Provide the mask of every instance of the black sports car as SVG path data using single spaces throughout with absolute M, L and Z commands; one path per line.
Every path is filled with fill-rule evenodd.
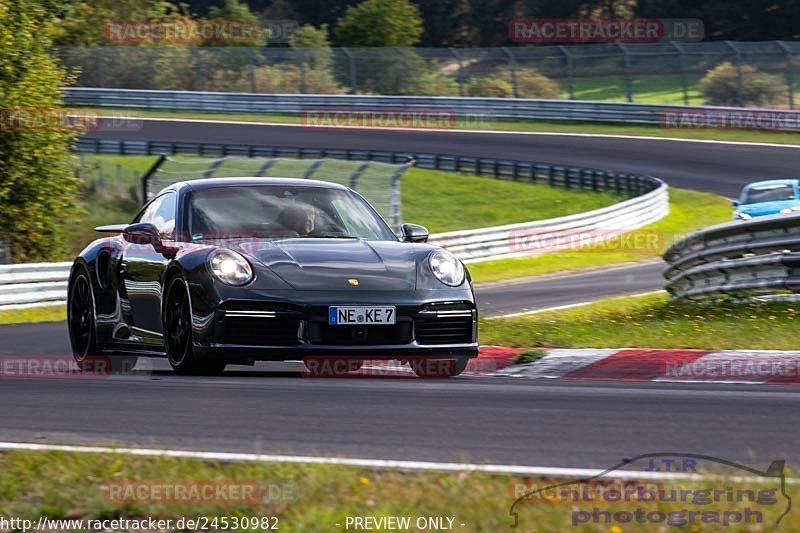
M 477 312 L 469 274 L 453 254 L 425 243 L 429 234 L 423 226 L 403 224 L 400 240 L 366 200 L 348 187 L 320 181 L 276 178 L 222 178 L 184 182 L 167 187 L 144 206 L 132 223 L 94 228 L 111 235 L 93 242 L 73 262 L 68 289 L 68 325 L 74 356 L 81 366 L 96 355 L 107 354 L 115 366 L 132 368 L 139 356 L 166 355 L 175 372 L 219 375 L 227 364 L 252 364 L 257 360 L 305 360 L 310 373 L 322 368 L 356 371 L 366 358 L 407 360 L 417 374 L 424 377 L 458 375 L 477 354 Z

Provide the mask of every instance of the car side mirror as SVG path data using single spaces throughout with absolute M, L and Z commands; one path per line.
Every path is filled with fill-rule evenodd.
M 163 248 L 161 236 L 156 226 L 151 223 L 135 223 L 125 227 L 122 233 L 124 240 L 130 243 L 142 245 L 152 245 L 157 252 L 161 252 Z
M 428 229 L 423 226 L 412 224 L 402 224 L 401 229 L 402 240 L 405 242 L 427 242 L 429 235 Z
M 738 207 L 740 205 L 740 201 L 738 200 L 732 200 L 731 203 L 734 207 Z

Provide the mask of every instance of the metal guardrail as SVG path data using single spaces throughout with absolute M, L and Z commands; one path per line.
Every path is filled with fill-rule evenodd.
M 385 109 L 394 112 L 439 112 L 483 124 L 495 119 L 513 119 L 658 125 L 670 127 L 700 127 L 713 124 L 783 131 L 800 131 L 800 120 L 793 112 L 786 110 L 752 110 L 734 107 L 661 105 L 570 100 L 546 100 L 510 98 L 328 95 L 274 94 L 79 88 L 65 88 L 65 101 L 67 105 L 76 106 L 167 111 L 236 112 L 298 114 L 308 110 L 354 113 L 361 109 L 365 112 Z M 321 122 L 334 119 L 322 117 Z
M 417 168 L 469 173 L 478 175 L 544 184 L 555 187 L 602 192 L 613 192 L 631 197 L 643 195 L 659 188 L 664 183 L 655 177 L 612 171 L 523 161 L 416 152 L 402 152 L 269 146 L 147 141 L 128 141 L 82 138 L 77 143 L 77 151 L 85 153 L 128 155 L 194 155 L 220 157 L 231 156 L 258 157 L 290 157 L 302 159 L 321 159 L 325 158 L 384 162 L 395 164 L 401 164 L 413 159 Z M 147 188 L 146 182 L 142 185 Z
M 700 230 L 676 242 L 665 252 L 664 257 L 669 266 L 664 275 L 667 280 L 666 290 L 675 298 L 695 298 L 759 294 L 800 293 L 800 215 L 777 215 L 745 221 L 735 221 Z
M 667 215 L 669 211 L 669 197 L 667 185 L 662 183 L 657 189 L 643 195 L 603 208 L 574 215 L 525 223 L 470 230 L 450 232 L 432 235 L 429 242 L 448 249 L 467 263 L 473 263 L 499 259 L 528 256 L 562 250 L 578 249 L 581 245 L 599 243 L 655 222 Z
M 9 309 L 29 307 L 44 305 L 53 305 L 65 303 L 67 295 L 67 283 L 72 262 L 62 262 L 60 263 L 35 263 L 0 266 L 0 309 Z

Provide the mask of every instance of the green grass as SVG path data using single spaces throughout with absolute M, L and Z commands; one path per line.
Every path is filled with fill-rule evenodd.
M 468 229 L 552 218 L 593 210 L 621 201 L 623 197 L 613 194 L 563 190 L 540 184 L 507 181 L 490 178 L 419 169 L 410 169 L 401 181 L 404 221 L 425 225 L 433 233 L 455 230 Z
M 411 527 L 402 531 L 432 531 L 414 526 L 418 517 L 454 517 L 453 531 L 490 532 L 509 530 L 512 523 L 511 507 L 518 496 L 565 481 L 463 472 L 407 472 L 324 465 L 201 462 L 197 460 L 75 453 L 18 451 L 0 453 L 0 516 L 32 520 L 35 524 L 39 518 L 98 520 L 120 518 L 133 519 L 166 519 L 227 517 L 231 523 L 234 517 L 278 517 L 278 531 L 313 532 L 356 530 L 352 524 L 346 528 L 346 517 L 411 517 Z M 632 523 L 620 526 L 573 525 L 573 510 L 635 511 L 642 503 L 578 502 L 555 502 L 542 497 L 528 499 L 515 508 L 519 515 L 519 531 L 611 531 L 653 531 L 653 525 Z M 118 489 L 138 483 L 147 489 L 152 483 L 165 488 L 189 487 L 193 485 L 255 488 L 258 495 L 254 503 L 153 503 L 132 497 L 126 500 L 119 497 Z M 703 505 L 657 501 L 642 506 L 648 512 L 742 510 L 745 504 L 712 503 Z M 721 481 L 708 479 L 700 481 L 663 482 L 659 487 L 666 490 L 719 488 Z M 756 507 L 763 513 L 764 525 L 771 526 L 787 506 L 782 497 L 778 505 Z M 799 521 L 797 512 L 787 516 L 781 524 L 788 531 L 796 530 Z M 723 483 L 734 490 L 753 489 L 751 485 L 731 478 Z M 750 525 L 732 524 L 726 532 L 761 531 Z M 787 493 L 797 498 L 797 485 L 787 485 Z M 703 473 L 719 473 L 712 465 L 701 469 Z M 632 467 L 645 470 L 644 461 Z M 677 531 L 701 531 L 684 527 Z M 773 490 L 775 483 L 762 486 Z M 263 531 L 260 527 L 245 530 Z M 519 442 L 523 447 L 532 443 Z
M 0 325 L 16 324 L 38 322 L 60 322 L 66 320 L 66 307 L 63 305 L 50 306 L 12 310 L 0 310 Z
M 796 145 L 800 144 L 797 133 L 728 129 L 669 129 L 654 125 L 635 125 L 584 123 L 572 123 L 545 121 L 532 121 L 496 120 L 487 119 L 478 121 L 457 121 L 454 128 L 461 128 L 492 131 L 512 131 L 566 133 L 578 133 L 604 135 L 646 136 L 739 142 L 754 142 Z M 301 118 L 297 115 L 194 112 L 169 112 L 107 108 L 101 109 L 79 108 L 70 108 L 70 112 L 99 113 L 114 116 L 199 119 L 229 121 L 245 121 L 271 123 L 298 124 Z
M 647 296 L 606 299 L 582 307 L 505 319 L 483 320 L 479 330 L 481 343 L 523 347 L 596 348 L 689 348 L 715 350 L 726 349 L 756 349 L 797 350 L 797 343 L 793 333 L 800 314 L 800 303 L 747 301 L 714 303 L 671 301 L 665 293 Z
M 483 262 L 469 265 L 469 269 L 474 281 L 478 283 L 525 277 L 564 271 L 651 259 L 658 256 L 673 242 L 678 238 L 697 229 L 730 220 L 731 210 L 729 202 L 720 196 L 688 190 L 670 188 L 670 214 L 660 221 L 633 232 L 653 241 L 656 246 L 649 245 L 639 248 L 621 250 L 614 246 L 619 240 L 611 239 L 607 245 L 583 248 L 574 251 L 543 254 L 529 257 Z

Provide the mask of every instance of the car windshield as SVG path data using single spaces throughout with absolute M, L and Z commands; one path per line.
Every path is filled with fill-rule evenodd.
M 772 201 L 789 200 L 795 198 L 794 188 L 788 184 L 752 187 L 746 191 L 743 203 L 748 204 Z
M 264 238 L 351 238 L 370 240 L 397 240 L 390 228 L 361 197 L 347 190 L 312 186 L 255 185 L 251 186 L 223 186 L 191 192 L 186 218 L 186 227 L 192 241 L 245 237 Z

